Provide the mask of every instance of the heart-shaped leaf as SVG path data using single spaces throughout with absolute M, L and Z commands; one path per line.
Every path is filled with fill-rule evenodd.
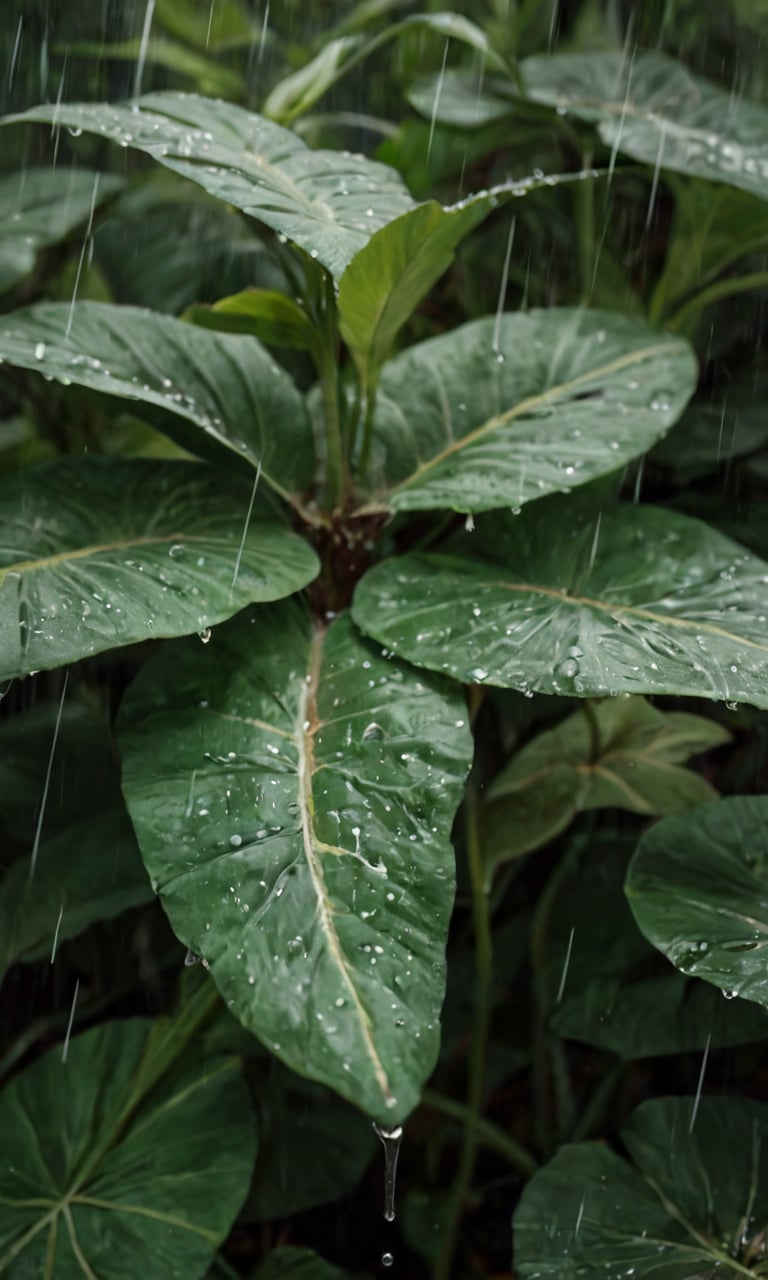
M 768 1007 L 768 967 L 765 960 L 768 943 L 768 860 L 765 853 L 765 832 L 768 821 L 768 797 L 730 797 L 691 813 L 670 817 L 650 828 L 641 839 L 627 877 L 626 892 L 635 918 L 644 935 L 682 971 L 717 985 L 729 996 L 741 996 Z
M 529 1280 L 623 1280 L 629 1274 L 640 1280 L 699 1280 L 716 1274 L 726 1279 L 756 1275 L 752 1263 L 764 1256 L 768 1189 L 768 1105 L 736 1098 L 676 1098 L 653 1099 L 638 1107 L 620 1133 L 632 1160 L 631 1166 L 604 1144 L 584 1143 L 565 1146 L 526 1186 L 514 1218 L 516 1275 Z
M 33 1275 L 49 1280 L 166 1280 L 175 1274 L 198 1280 L 229 1229 L 247 1191 L 255 1148 L 247 1095 L 234 1059 L 217 1065 L 188 1055 L 183 1071 L 171 1074 L 150 1094 L 141 1079 L 152 1044 L 148 1022 L 136 1019 L 103 1024 L 72 1040 L 62 1062 L 62 1047 L 56 1046 L 10 1083 L 0 1096 L 4 1156 L 0 1169 L 0 1271 L 11 1280 Z
M 617 151 L 650 165 L 733 185 L 764 199 L 768 198 L 768 108 L 714 85 L 664 53 L 646 51 L 636 52 L 629 58 L 619 51 L 536 56 L 523 60 L 520 70 L 529 98 L 596 124 L 603 143 Z
M 690 756 L 729 741 L 729 732 L 712 720 L 684 713 L 662 713 L 640 697 L 626 696 L 587 706 L 526 744 L 497 776 L 486 793 L 482 821 L 484 834 L 483 853 L 489 877 L 499 863 L 528 852 L 566 828 L 579 811 L 602 808 L 617 808 L 643 814 L 662 815 L 692 808 L 716 797 L 715 790 L 699 773 L 680 767 Z
M 587 836 L 576 836 L 566 851 L 567 869 L 560 879 L 548 923 L 546 982 L 549 1026 L 558 1036 L 581 1041 L 629 1060 L 763 1041 L 768 1027 L 765 1012 L 747 1001 L 726 1002 L 712 986 L 679 973 L 650 944 L 637 927 L 624 895 L 625 872 L 636 842 L 630 833 L 608 828 Z
M 0 331 L 0 358 L 46 376 L 140 403 L 143 414 L 176 436 L 194 453 L 211 441 L 260 468 L 265 482 L 284 496 L 300 490 L 311 480 L 314 457 L 312 430 L 301 395 L 286 374 L 254 338 L 205 331 L 177 319 L 140 309 L 85 301 L 72 307 L 65 304 L 43 303 L 11 313 L 3 319 Z
M 654 332 L 642 321 L 613 313 L 563 308 L 482 318 L 409 348 L 384 367 L 377 397 L 369 478 L 373 494 L 394 511 L 448 508 L 466 512 L 521 505 L 555 491 L 569 489 L 613 470 L 650 448 L 680 415 L 696 384 L 696 363 L 688 345 L 683 340 Z
M 56 124 L 74 131 L 88 131 L 147 153 L 168 168 L 196 182 L 217 198 L 255 217 L 302 248 L 334 275 L 339 275 L 377 229 L 412 206 L 412 200 L 396 171 L 357 154 L 309 149 L 297 135 L 270 120 L 224 101 L 168 92 L 145 95 L 128 105 L 54 104 L 4 118 L 6 123 L 31 121 Z
M 600 696 L 622 692 L 660 693 L 743 701 L 768 707 L 768 565 L 701 522 L 662 509 L 573 498 L 536 502 L 519 517 L 498 513 L 478 519 L 477 532 L 456 534 L 440 552 L 408 555 L 376 565 L 358 584 L 352 614 L 361 628 L 410 662 L 468 681 L 550 693 Z
M 209 650 L 194 642 L 165 648 L 144 667 L 125 701 L 121 735 L 125 792 L 145 862 L 178 937 L 205 959 L 232 1012 L 294 1070 L 325 1082 L 384 1123 L 395 1123 L 411 1111 L 436 1057 L 444 982 L 443 948 L 453 897 L 453 855 L 448 837 L 472 751 L 460 692 L 384 658 L 342 617 L 326 631 L 314 628 L 302 607 L 293 601 L 247 613 L 218 631 Z
M 0 679 L 58 666 L 134 641 L 199 632 L 228 617 L 252 601 L 277 599 L 305 586 L 317 573 L 317 558 L 307 543 L 274 519 L 261 503 L 252 511 L 253 487 L 242 478 L 196 463 L 93 457 L 61 460 L 18 472 L 0 480 Z
M 81 223 L 86 222 L 96 208 L 122 188 L 123 182 L 119 177 L 86 170 L 45 169 L 29 169 L 0 178 L 0 294 L 6 291 L 33 270 L 38 251 L 64 238 Z

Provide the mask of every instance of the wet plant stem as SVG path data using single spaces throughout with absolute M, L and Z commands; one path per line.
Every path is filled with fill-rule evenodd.
M 493 988 L 493 961 L 491 923 L 479 834 L 479 799 L 476 787 L 470 779 L 465 804 L 468 867 L 472 896 L 472 907 L 475 941 L 475 967 L 474 1012 L 469 1067 L 469 1082 L 461 1151 L 442 1248 L 435 1265 L 434 1280 L 449 1280 L 454 1273 L 453 1262 L 461 1219 L 473 1175 L 479 1139 Z
M 548 976 L 548 943 L 551 912 L 561 883 L 570 869 L 571 860 L 567 852 L 550 874 L 540 897 L 531 923 L 530 940 L 530 957 L 533 979 L 534 1010 L 533 1021 L 533 1084 L 535 1133 L 540 1155 L 545 1159 L 553 1150 L 553 1137 L 550 1110 L 550 1080 L 554 1089 L 558 1124 L 560 1131 L 567 1131 L 573 1117 L 574 1107 L 566 1064 L 560 1043 L 548 1033 L 547 1024 L 551 1004 Z
M 538 1163 L 530 1152 L 506 1133 L 502 1128 L 483 1117 L 478 1117 L 476 1124 L 478 1144 L 506 1159 L 525 1179 L 529 1179 L 538 1170 Z M 467 1122 L 467 1108 L 463 1103 L 430 1090 L 425 1090 L 422 1095 L 422 1102 L 425 1107 L 453 1119 L 462 1124 Z
M 326 485 L 327 507 L 332 510 L 339 506 L 345 489 L 345 466 L 339 406 L 338 371 L 334 354 L 325 348 L 323 353 L 319 371 L 324 413 L 326 452 Z

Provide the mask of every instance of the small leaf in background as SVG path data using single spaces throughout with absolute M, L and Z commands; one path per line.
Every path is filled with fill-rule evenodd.
M 546 981 L 549 1027 L 559 1036 L 576 1040 L 613 1053 L 626 1061 L 763 1041 L 768 1027 L 764 1011 L 745 1001 L 727 1001 L 708 983 L 685 977 L 656 952 L 637 927 L 624 893 L 626 870 L 637 839 L 631 833 L 608 829 L 588 836 L 575 835 L 567 872 L 559 881 L 548 924 Z
M 81 706 L 63 704 L 57 730 L 58 706 L 50 703 L 0 722 L 0 829 L 4 854 L 18 853 L 0 875 L 0 977 L 12 963 L 51 955 L 54 947 L 73 937 L 94 922 L 109 919 L 153 897 L 121 794 L 117 761 L 111 750 L 105 724 Z M 46 773 L 50 759 L 52 771 L 46 788 Z M 54 733 L 57 747 L 51 758 Z
M 514 1217 L 516 1275 L 525 1280 L 623 1280 L 629 1273 L 637 1280 L 695 1280 L 717 1274 L 725 1279 L 753 1274 L 753 1263 L 764 1256 L 768 1189 L 768 1106 L 740 1098 L 676 1097 L 650 1100 L 637 1107 L 619 1136 L 632 1159 L 631 1165 L 605 1145 L 592 1142 L 567 1145 L 527 1184 Z
M 272 600 L 292 593 L 310 582 L 317 572 L 317 558 L 307 542 L 270 517 L 269 508 L 259 504 L 251 511 L 253 488 L 246 480 L 201 464 L 91 456 L 59 460 L 3 478 L 0 484 L 2 555 L 0 562 L 0 679 L 55 667 L 135 641 L 204 631 L 255 600 Z
M 124 764 L 123 785 L 145 862 L 173 927 L 184 944 L 203 956 L 232 1012 L 291 1068 L 327 1084 L 386 1125 L 397 1123 L 413 1109 L 437 1055 L 444 982 L 444 945 L 453 900 L 454 858 L 449 836 L 472 753 L 461 692 L 383 657 L 342 616 L 326 631 L 313 627 L 303 607 L 292 601 L 250 611 L 215 633 L 215 652 L 195 643 L 165 647 L 144 668 L 124 701 L 120 740 Z
M 407 95 L 410 105 L 428 120 L 460 128 L 476 129 L 501 120 L 507 120 L 515 112 L 514 85 L 499 75 L 483 77 L 480 84 L 477 74 L 461 69 L 446 68 L 441 75 L 428 74 L 418 77 L 409 88 Z
M 293 1246 L 280 1246 L 271 1253 L 267 1261 L 252 1274 L 251 1280 L 282 1280 L 286 1276 L 292 1280 L 367 1280 L 359 1273 L 352 1273 L 327 1262 L 310 1249 Z
M 636 51 L 630 59 L 621 52 L 561 54 L 526 58 L 519 67 L 529 98 L 595 124 L 603 142 L 613 150 L 655 167 L 728 184 L 768 200 L 768 108 L 733 94 L 698 75 L 668 55 L 653 51 Z
M 550 493 L 569 490 L 614 470 L 651 447 L 679 416 L 695 388 L 697 364 L 686 342 L 651 330 L 644 321 L 609 312 L 556 308 L 475 320 L 407 349 L 384 366 L 377 397 L 369 480 L 374 498 L 395 511 L 449 508 L 466 513 L 523 505 Z
M 663 509 L 574 497 L 536 502 L 518 517 L 496 513 L 478 519 L 476 532 L 457 534 L 435 553 L 410 553 L 375 566 L 358 584 L 352 609 L 356 623 L 392 651 L 418 665 L 443 672 L 458 680 L 543 692 L 591 697 L 622 692 L 694 696 L 768 706 L 768 565 L 702 523 Z
M 0 293 L 4 293 L 33 270 L 38 252 L 64 238 L 81 223 L 87 223 L 91 213 L 123 187 L 123 180 L 117 176 L 84 170 L 31 169 L 0 177 Z
M 720 987 L 726 995 L 743 997 L 768 1007 L 768 967 L 765 960 L 768 943 L 768 856 L 766 852 L 768 797 L 729 797 L 689 814 L 670 817 L 652 827 L 642 836 L 627 877 L 626 892 L 635 918 L 644 935 L 682 971 Z
M 217 1247 L 226 1236 L 246 1194 L 256 1147 L 248 1102 L 236 1061 L 204 1062 L 187 1052 L 182 1070 L 166 1076 L 151 1092 L 143 1073 L 152 1023 L 134 1019 L 104 1023 L 73 1039 L 66 1047 L 56 1046 L 11 1081 L 0 1096 L 0 1118 L 4 1156 L 0 1170 L 0 1271 L 11 1280 L 32 1276 L 69 1280 L 98 1276 L 100 1280 L 196 1280 L 203 1275 Z
M 689 757 L 730 741 L 729 732 L 711 720 L 686 713 L 663 713 L 640 698 L 626 695 L 579 710 L 552 729 L 542 733 L 517 752 L 485 792 L 482 821 L 484 835 L 483 854 L 490 877 L 497 864 L 532 850 L 565 829 L 579 811 L 612 807 L 649 815 L 662 815 L 690 808 L 716 798 L 716 790 L 698 773 L 681 767 Z
M 677 483 L 685 483 L 711 474 L 734 459 L 761 452 L 768 444 L 768 375 L 763 371 L 744 371 L 730 382 L 721 394 L 707 399 L 697 397 L 688 407 L 668 435 L 651 450 L 648 461 L 671 472 Z M 712 502 L 709 498 L 708 507 L 712 510 Z
M 128 40 L 107 44 L 89 41 L 70 42 L 56 51 L 72 57 L 101 61 L 107 60 L 122 61 L 135 64 L 141 58 L 146 62 L 187 78 L 195 89 L 202 93 L 232 98 L 240 97 L 245 89 L 244 78 L 237 72 L 171 38 L 157 35 L 144 41 L 141 36 Z
M 5 123 L 46 122 L 94 133 L 147 153 L 163 165 L 200 185 L 214 196 L 256 218 L 306 251 L 336 277 L 377 229 L 412 206 L 413 202 L 395 169 L 348 152 L 310 150 L 296 134 L 237 105 L 193 95 L 158 93 L 143 96 L 130 105 L 57 104 L 53 107 L 43 106 L 5 119 Z
M 10 363 L 56 379 L 142 404 L 141 412 L 193 452 L 203 451 L 209 440 L 259 469 L 265 483 L 283 495 L 303 489 L 312 477 L 314 443 L 303 399 L 285 372 L 254 339 L 205 331 L 175 318 L 136 308 L 86 302 L 72 306 L 47 302 L 11 313 L 0 321 L 0 356 Z

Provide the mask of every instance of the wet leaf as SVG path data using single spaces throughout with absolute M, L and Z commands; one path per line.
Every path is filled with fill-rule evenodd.
M 248 612 L 217 632 L 209 651 L 195 642 L 167 647 L 145 666 L 125 702 L 121 736 L 125 793 L 147 867 L 179 939 L 205 959 L 232 1012 L 293 1070 L 324 1082 L 384 1123 L 395 1123 L 411 1111 L 437 1056 L 446 931 L 453 900 L 453 856 L 448 837 L 472 751 L 460 693 L 384 658 L 342 618 L 326 632 L 314 629 L 296 601 Z
M 650 815 L 662 815 L 690 808 L 716 798 L 716 791 L 699 773 L 680 767 L 689 757 L 729 741 L 729 732 L 712 720 L 690 714 L 661 712 L 639 697 L 627 696 L 594 704 L 576 712 L 553 729 L 541 733 L 513 756 L 486 792 L 482 820 L 484 839 L 483 854 L 489 877 L 498 864 L 536 848 L 566 828 L 580 810 L 615 808 Z
M 229 1229 L 246 1192 L 255 1150 L 246 1094 L 234 1059 L 218 1064 L 188 1058 L 183 1071 L 164 1080 L 150 1097 L 141 1080 L 151 1023 L 136 1019 L 103 1024 L 72 1040 L 62 1063 L 62 1046 L 56 1046 L 10 1083 L 0 1096 L 5 1158 L 0 1173 L 0 1269 L 12 1280 L 34 1274 L 68 1280 L 98 1275 L 100 1280 L 198 1278 Z
M 559 1036 L 574 1039 L 613 1053 L 626 1061 L 761 1041 L 766 1037 L 766 1013 L 745 1001 L 727 1002 L 710 984 L 683 976 L 653 948 L 637 927 L 623 891 L 627 865 L 637 839 L 625 833 L 611 830 L 580 839 L 580 852 L 560 882 L 549 922 L 547 982 L 550 1028 Z
M 85 170 L 66 170 L 47 168 L 30 168 L 23 172 L 0 176 L 0 293 L 4 293 L 33 270 L 38 252 L 64 238 L 81 223 L 86 223 L 92 211 L 122 188 L 124 182 L 117 176 Z
M 627 59 L 622 52 L 561 54 L 526 58 L 521 65 L 521 74 L 530 99 L 596 124 L 602 141 L 613 150 L 650 165 L 727 184 L 749 192 L 763 199 L 768 199 L 768 109 L 708 81 L 664 53 L 641 51 Z
M 270 516 L 269 508 L 257 503 L 248 521 L 253 488 L 247 481 L 201 464 L 90 456 L 60 460 L 16 473 L 0 481 L 2 560 L 0 567 L 0 679 L 59 666 L 130 642 L 203 631 L 253 601 L 279 598 L 303 587 L 317 572 L 317 559 L 308 544 Z
M 92 132 L 147 153 L 168 168 L 198 183 L 217 198 L 255 217 L 306 251 L 333 275 L 338 275 L 378 228 L 413 205 L 398 173 L 386 166 L 351 153 L 309 149 L 296 134 L 235 104 L 191 95 L 158 93 L 145 95 L 129 105 L 55 104 L 6 117 L 5 124 L 23 121 L 51 122 L 74 131 Z
M 0 332 L 0 357 L 15 365 L 70 383 L 141 404 L 141 412 L 195 453 L 210 441 L 261 469 L 264 482 L 283 495 L 303 488 L 311 478 L 314 459 L 313 434 L 302 398 L 288 376 L 253 338 L 208 332 L 177 319 L 134 308 L 85 301 L 71 308 L 67 304 L 43 303 L 5 315 Z
M 48 704 L 8 718 L 0 724 L 0 804 L 3 854 L 13 857 L 0 876 L 0 976 L 14 962 L 50 956 L 54 947 L 79 934 L 93 922 L 111 918 L 129 908 L 152 899 L 152 893 L 120 791 L 119 772 L 104 724 L 78 706 L 63 707 L 57 733 L 58 705 Z M 49 759 L 52 773 L 45 788 Z M 54 733 L 57 745 L 51 760 Z
M 766 1228 L 765 1207 L 768 1185 L 768 1106 L 736 1098 L 679 1098 L 651 1099 L 636 1109 L 620 1133 L 632 1165 L 601 1143 L 567 1144 L 526 1186 L 514 1218 L 516 1270 L 522 1280 L 624 1280 L 628 1273 L 641 1280 L 689 1280 L 714 1274 L 725 1278 L 753 1274 L 749 1263 L 762 1255 L 761 1240 Z
M 459 680 L 541 692 L 593 697 L 623 692 L 669 694 L 742 701 L 768 707 L 768 645 L 764 626 L 768 610 L 768 565 L 701 522 L 661 509 L 572 496 L 538 502 L 518 517 L 497 513 L 478 519 L 476 532 L 456 534 L 439 552 L 408 555 L 376 565 L 358 584 L 352 614 L 360 627 L 398 655 Z
M 252 1280 L 281 1280 L 285 1277 L 289 1277 L 293 1280 L 366 1280 L 359 1272 L 354 1274 L 327 1262 L 311 1250 L 306 1248 L 293 1246 L 281 1246 L 274 1250 L 252 1276 Z
M 506 78 L 498 75 L 482 77 L 482 84 L 477 74 L 460 69 L 446 68 L 441 75 L 425 75 L 418 77 L 408 91 L 408 99 L 412 106 L 428 120 L 434 119 L 444 125 L 475 129 L 509 117 L 515 110 L 514 87 Z
M 692 813 L 668 818 L 644 833 L 628 873 L 626 891 L 635 919 L 646 937 L 682 971 L 720 987 L 727 996 L 740 996 L 768 1007 L 768 972 L 765 961 L 768 938 L 768 864 L 765 853 L 765 831 L 768 820 L 768 797 L 729 797 Z
M 688 346 L 682 340 L 654 332 L 642 321 L 614 313 L 563 308 L 482 318 L 409 348 L 384 366 L 377 398 L 370 472 L 372 489 L 393 511 L 449 508 L 466 512 L 521 505 L 558 490 L 567 490 L 611 471 L 650 448 L 680 415 L 696 384 L 696 363 Z
M 209 307 L 191 306 L 183 317 L 202 327 L 222 332 L 250 334 L 267 344 L 298 349 L 311 349 L 319 342 L 315 328 L 306 311 L 290 298 L 275 290 L 249 289 L 219 300 Z

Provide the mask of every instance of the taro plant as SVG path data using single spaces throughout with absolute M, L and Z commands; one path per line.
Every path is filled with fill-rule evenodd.
M 563 137 L 587 164 L 490 185 L 454 204 L 415 201 L 395 168 L 347 151 L 314 150 L 281 124 L 216 99 L 158 91 L 119 105 L 46 105 L 5 120 L 92 135 L 146 155 L 260 228 L 273 279 L 174 314 L 80 297 L 40 301 L 8 310 L 0 322 L 0 360 L 17 397 L 88 421 L 77 447 L 1 478 L 0 675 L 5 682 L 64 668 L 53 698 L 5 721 L 10 843 L 0 902 L 4 969 L 38 960 L 82 931 L 158 897 L 189 966 L 175 1011 L 157 1020 L 103 1019 L 71 1041 L 78 986 L 60 1045 L 22 1071 L 23 1039 L 4 1065 L 15 1073 L 0 1101 L 8 1158 L 0 1171 L 0 1268 L 11 1276 L 204 1275 L 248 1192 L 255 1150 L 250 1108 L 231 1051 L 251 1057 L 261 1099 L 292 1090 L 353 1103 L 391 1145 L 419 1101 L 464 1123 L 458 1170 L 450 1194 L 409 1205 L 405 1229 L 437 1279 L 450 1276 L 479 1143 L 487 1142 L 529 1182 L 515 1216 L 519 1276 L 764 1274 L 764 1109 L 737 1099 L 657 1098 L 638 1108 L 620 1134 L 630 1159 L 590 1142 L 614 1077 L 577 1122 L 562 1043 L 570 1037 L 626 1060 L 760 1040 L 763 1014 L 747 1003 L 722 1023 L 715 987 L 765 1007 L 764 800 L 718 797 L 713 782 L 686 762 L 730 741 L 727 727 L 701 711 L 708 700 L 768 708 L 768 563 L 706 522 L 640 499 L 639 470 L 623 497 L 626 470 L 646 455 L 675 461 L 673 424 L 696 422 L 698 318 L 712 302 L 756 285 L 719 279 L 735 252 L 707 238 L 706 276 L 680 279 L 662 262 L 646 314 L 574 305 L 505 309 L 516 211 L 554 188 L 592 217 L 596 192 L 646 163 L 655 201 L 661 168 L 671 168 L 676 235 L 706 206 L 716 223 L 736 199 L 750 201 L 753 249 L 765 242 L 764 109 L 736 103 L 725 116 L 719 90 L 648 54 L 631 85 L 616 59 L 523 64 L 521 77 L 488 81 L 483 112 L 518 111 Z M 0 262 L 6 291 L 29 274 L 36 252 L 84 221 L 88 231 L 121 184 L 107 175 L 52 169 L 5 182 Z M 480 1114 L 495 1066 L 488 1048 L 499 995 L 492 955 L 530 934 L 532 1105 L 531 1149 Z M 438 1058 L 457 845 L 475 955 L 466 1105 L 425 1088 Z M 416 338 L 415 313 L 491 214 L 507 239 L 497 309 Z M 81 673 L 115 649 L 127 666 L 118 713 L 94 717 L 95 689 Z M 161 432 L 141 452 L 109 445 L 121 409 Z M 558 854 L 529 901 L 518 897 L 520 857 L 545 848 Z M 319 1260 L 296 1249 L 274 1251 L 262 1274 L 326 1274 Z M 637 826 L 597 826 L 600 811 L 660 818 L 631 853 Z M 279 1215 L 268 1168 L 257 1161 L 250 1197 Z M 738 1178 L 714 1182 L 724 1143 L 744 1153 Z M 467 87 L 454 80 L 432 98 L 433 122 Z M 278 1150 L 281 1131 L 267 1111 L 258 1118 L 258 1142 Z M 22 819 L 42 760 L 44 787 L 32 830 Z M 352 1177 L 358 1177 L 370 1151 L 356 1128 Z M 516 904 L 503 929 L 493 918 L 506 893 Z M 319 1145 L 348 1122 L 331 1109 Z M 598 270 L 599 252 L 581 257 L 581 283 Z M 695 713 L 658 701 L 695 697 Z M 724 183 L 705 200 L 699 177 Z M 675 968 L 652 968 L 659 950 Z

